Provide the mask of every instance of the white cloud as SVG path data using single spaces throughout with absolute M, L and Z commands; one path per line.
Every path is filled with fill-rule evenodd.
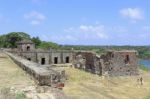
M 107 39 L 109 37 L 106 35 L 101 33 L 97 33 L 97 36 L 100 38 Z
M 86 32 L 93 32 L 97 33 L 100 32 L 104 32 L 104 25 L 98 25 L 94 26 L 90 25 L 81 25 L 80 28 L 81 31 Z
M 38 25 L 42 23 L 46 18 L 44 15 L 36 11 L 32 11 L 32 12 L 25 14 L 24 13 L 24 18 L 30 21 L 30 24 L 34 25 Z
M 45 34 L 40 36 L 42 40 L 51 41 L 62 43 L 65 42 L 69 42 L 67 41 L 71 42 L 75 42 L 79 40 L 78 39 L 72 35 L 67 34 L 63 35 L 47 35 Z
M 89 34 L 89 39 L 90 37 L 94 36 L 95 38 L 99 38 L 104 39 L 108 38 L 108 37 L 106 33 L 104 25 L 95 25 L 97 26 L 91 25 L 81 25 L 79 28 L 81 32 L 84 32 Z M 91 36 L 91 35 L 92 35 L 93 36 Z
M 105 26 L 103 25 L 79 25 L 81 26 L 74 28 L 76 27 L 72 27 L 64 30 L 65 32 L 70 33 L 79 34 L 79 36 L 83 35 L 81 36 L 83 37 L 79 37 L 77 38 L 89 39 L 107 39 L 108 37 L 107 32 L 106 34 Z
M 40 23 L 40 21 L 34 20 L 32 20 L 31 23 L 33 25 L 39 25 Z
M 80 25 L 82 26 L 79 27 L 81 31 L 85 31 L 86 32 L 90 30 L 88 29 L 92 27 L 90 26 Z
M 121 16 L 122 16 L 129 19 L 133 22 L 137 22 L 135 21 L 144 19 L 143 11 L 139 8 L 124 8 L 126 9 L 121 9 L 120 12 Z

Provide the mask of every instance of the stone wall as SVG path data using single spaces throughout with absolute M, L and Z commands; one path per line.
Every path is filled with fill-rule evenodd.
M 37 54 L 36 59 L 37 57 L 37 61 L 39 64 L 46 65 L 50 64 L 50 53 L 41 52 L 37 52 L 39 53 L 35 53 Z
M 22 44 L 23 43 L 19 44 L 18 45 L 18 50 L 21 51 L 34 51 L 35 49 L 35 44 L 33 43 L 28 43 L 30 44 L 26 43 Z M 27 48 L 28 47 L 30 48 Z
M 138 59 L 136 55 L 137 52 L 135 51 L 112 51 L 111 53 L 107 53 L 106 56 L 108 60 L 104 62 L 105 66 L 104 70 L 107 70 L 108 71 L 110 75 L 114 76 L 118 75 L 122 76 L 123 75 L 137 75 L 138 73 Z
M 35 52 L 29 52 L 31 53 L 27 52 L 20 52 L 18 55 L 28 60 L 30 60 L 34 62 L 37 62 L 37 57 L 36 59 L 37 55 Z
M 53 64 L 59 64 L 68 63 L 72 63 L 73 61 L 73 52 L 69 51 L 8 51 L 14 54 L 16 54 L 28 60 L 44 65 Z
M 111 76 L 115 76 L 132 75 L 138 75 L 138 63 L 137 52 L 135 51 L 108 51 L 108 52 L 100 56 L 96 55 L 95 53 L 89 52 L 78 52 L 74 53 L 75 56 L 74 61 L 74 65 L 76 68 L 83 69 L 92 73 L 98 74 L 99 75 L 103 75 L 107 73 Z
M 45 67 L 41 66 L 41 65 L 27 60 L 22 58 L 22 57 L 6 52 L 7 56 L 8 54 L 12 60 L 19 66 L 29 74 L 34 77 L 36 81 L 37 81 L 39 85 L 47 85 L 51 86 L 56 85 L 60 83 L 64 83 L 63 82 L 65 78 L 64 77 L 64 70 L 62 71 L 58 71 L 54 70 L 51 68 L 52 69 L 48 69 Z
M 86 71 L 88 71 L 92 73 L 98 73 L 99 70 L 97 70 L 98 68 L 95 68 L 98 66 L 99 67 L 99 60 L 96 55 L 96 54 L 92 52 L 88 52 L 84 51 L 86 52 L 75 52 L 74 56 L 75 54 L 74 64 L 76 68 L 83 69 Z

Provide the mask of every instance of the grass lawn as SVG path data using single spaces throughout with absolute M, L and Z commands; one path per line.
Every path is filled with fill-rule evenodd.
M 69 99 L 150 99 L 150 72 L 140 70 L 140 73 L 143 78 L 143 85 L 138 84 L 137 79 L 141 76 L 137 76 L 119 77 L 114 77 L 110 78 L 100 77 L 100 76 L 85 72 L 85 71 L 80 70 L 69 67 L 67 68 L 65 68 L 69 78 L 66 82 L 65 84 L 64 91 L 67 95 Z

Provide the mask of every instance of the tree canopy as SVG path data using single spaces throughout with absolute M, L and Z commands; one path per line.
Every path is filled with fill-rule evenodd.
M 25 39 L 30 40 L 30 35 L 26 34 L 28 33 L 20 32 L 13 32 L 3 35 L 0 36 L 0 47 L 13 48 L 14 48 L 18 45 L 16 44 L 19 40 L 20 41 Z
M 58 49 L 59 47 L 60 46 L 56 43 L 51 42 L 41 41 L 39 37 L 33 37 L 31 38 L 29 34 L 22 32 L 11 32 L 7 34 L 5 34 L 0 36 L 0 47 L 3 48 L 16 48 L 17 46 L 17 42 L 24 40 L 30 40 L 34 43 L 35 43 L 36 48 L 48 49 L 52 48 L 53 49 Z

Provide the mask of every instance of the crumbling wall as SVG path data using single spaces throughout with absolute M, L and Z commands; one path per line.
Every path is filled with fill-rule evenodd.
M 102 69 L 99 57 L 97 57 L 95 53 L 89 52 L 76 52 L 75 55 L 76 56 L 74 60 L 74 64 L 76 68 L 83 69 L 86 71 L 93 73 L 95 73 L 101 75 L 101 72 L 103 72 L 99 69 Z
M 20 56 L 30 61 L 37 62 L 37 53 L 35 52 L 20 52 L 19 55 Z
M 73 52 L 69 51 L 23 51 L 11 50 L 8 52 L 15 54 L 24 58 L 31 61 L 44 65 L 53 64 L 57 64 L 68 63 L 72 63 L 73 61 Z
M 106 71 L 108 71 L 109 75 L 113 76 L 117 76 L 130 75 L 137 75 L 138 73 L 138 60 L 136 54 L 136 52 L 134 51 L 112 51 L 110 54 L 110 52 L 106 54 L 106 55 L 104 63 L 105 66 L 103 70 Z M 105 60 L 106 58 L 108 60 Z
M 62 63 L 68 63 L 72 63 L 73 61 L 73 53 L 71 52 L 62 52 Z M 67 56 L 68 58 L 68 62 L 67 61 Z
M 51 55 L 51 60 L 52 64 L 58 64 L 62 63 L 62 53 L 58 52 L 52 52 Z
M 76 68 L 83 69 L 92 73 L 94 73 L 100 75 L 105 75 L 103 74 L 107 73 L 111 76 L 115 76 L 132 75 L 138 75 L 138 59 L 136 55 L 137 52 L 135 51 L 108 51 L 107 53 L 100 56 L 100 57 L 95 54 L 96 53 L 88 52 L 77 52 L 73 55 L 75 55 L 74 62 L 74 64 Z
M 19 66 L 29 74 L 34 77 L 36 81 L 37 81 L 39 85 L 46 85 L 53 86 L 55 84 L 62 83 L 61 81 L 65 79 L 66 78 L 60 78 L 62 77 L 60 73 L 52 69 L 48 69 L 42 66 L 41 65 L 27 60 L 13 54 L 6 52 L 7 56 L 8 54 L 12 60 Z M 64 71 L 63 72 L 64 74 Z
M 34 51 L 35 49 L 35 45 L 36 44 L 32 43 L 27 44 L 29 43 L 23 43 L 25 44 L 22 43 L 17 45 L 19 46 L 18 47 L 19 51 Z M 26 48 L 29 47 L 29 49 Z
M 39 64 L 46 65 L 50 64 L 50 53 L 48 52 L 38 52 L 37 55 L 37 61 Z M 42 60 L 42 59 L 43 59 L 44 60 Z M 43 61 L 43 64 L 42 62 Z

